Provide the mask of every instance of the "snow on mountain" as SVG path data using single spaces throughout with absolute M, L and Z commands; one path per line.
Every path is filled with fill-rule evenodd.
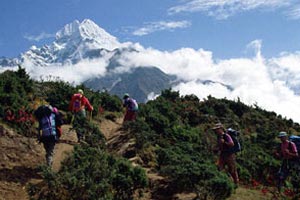
M 20 59 L 20 63 L 26 63 L 26 65 L 41 66 L 46 66 L 53 63 L 62 64 L 73 64 L 77 63 L 83 59 L 87 58 L 91 58 L 100 57 L 102 52 L 111 51 L 122 46 L 122 45 L 116 38 L 105 31 L 92 21 L 88 19 L 86 19 L 81 22 L 76 20 L 71 23 L 66 25 L 60 30 L 56 34 L 56 39 L 53 43 L 49 45 L 45 45 L 40 48 L 33 46 L 26 52 L 22 54 Z
M 1 67 L 1 66 L 12 67 L 17 66 L 19 63 L 20 62 L 19 59 L 15 58 L 11 59 L 3 57 L 0 57 L 0 69 Z
M 78 44 L 80 43 L 91 49 L 96 49 L 103 48 L 108 50 L 112 50 L 119 47 L 121 45 L 120 44 L 116 38 L 108 33 L 107 32 L 92 21 L 88 19 L 84 19 L 81 23 L 77 20 L 76 20 L 70 24 L 67 24 L 64 28 L 57 32 L 56 37 L 56 43 L 59 45 L 63 45 L 72 46 L 72 45 L 77 43 Z

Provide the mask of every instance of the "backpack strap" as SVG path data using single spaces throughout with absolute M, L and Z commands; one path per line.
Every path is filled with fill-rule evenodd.
M 289 141 L 288 149 L 294 153 L 295 153 L 293 150 L 292 143 L 296 144 L 293 142 Z
M 291 152 L 292 150 L 292 145 L 291 141 L 289 141 L 288 148 Z
M 229 135 L 231 134 L 226 133 L 223 135 L 223 140 L 224 138 L 225 142 L 229 142 L 230 140 L 231 139 L 233 143 L 234 143 L 234 142 L 231 136 Z M 231 148 L 229 147 L 228 147 L 227 143 L 226 145 L 225 143 L 226 147 Z
M 227 143 L 229 141 L 229 137 L 232 139 L 230 135 L 227 133 L 226 132 L 223 136 L 223 138 Z

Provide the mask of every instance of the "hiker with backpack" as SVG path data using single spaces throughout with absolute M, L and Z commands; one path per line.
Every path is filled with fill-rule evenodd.
M 135 99 L 131 98 L 128 93 L 125 93 L 123 97 L 123 106 L 124 108 L 125 106 L 126 110 L 124 118 L 123 123 L 129 121 L 135 121 L 137 116 L 138 106 L 138 104 Z
M 39 142 L 43 143 L 44 148 L 46 152 L 46 162 L 48 166 L 52 166 L 54 152 L 54 148 L 58 138 L 58 130 L 60 129 L 61 123 L 61 119 L 56 108 L 53 109 L 53 107 L 49 105 L 42 105 L 35 110 L 34 113 L 35 118 L 37 119 L 39 124 L 38 129 L 38 138 Z
M 82 89 L 79 89 L 77 93 L 72 96 L 69 106 L 69 110 L 73 113 L 73 127 L 75 128 L 77 136 L 78 142 L 82 142 L 81 141 L 83 138 L 83 133 L 81 130 L 83 125 L 86 120 L 86 109 L 90 112 L 92 113 L 93 109 L 93 107 L 90 103 L 88 99 L 84 95 L 84 93 Z
M 217 123 L 212 129 L 217 135 L 217 142 L 218 142 L 217 146 L 216 151 L 220 153 L 219 155 L 218 164 L 218 168 L 220 171 L 224 170 L 226 166 L 228 167 L 228 171 L 232 178 L 236 186 L 238 185 L 239 181 L 236 164 L 236 157 L 235 153 L 241 149 L 237 149 L 241 147 L 237 143 L 235 148 L 235 144 L 232 137 L 230 136 L 229 132 L 225 130 L 225 129 L 221 123 Z
M 277 185 L 279 192 L 281 189 L 281 188 L 283 185 L 288 176 L 289 176 L 290 172 L 296 164 L 297 160 L 298 154 L 297 148 L 294 142 L 288 140 L 288 136 L 286 132 L 283 131 L 279 133 L 278 137 L 281 141 L 280 147 L 275 154 L 276 156 L 281 158 L 283 160 L 282 161 L 278 174 L 278 181 Z

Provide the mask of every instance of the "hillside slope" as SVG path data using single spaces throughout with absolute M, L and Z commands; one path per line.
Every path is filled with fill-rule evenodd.
M 24 200 L 29 198 L 26 191 L 27 184 L 31 182 L 34 183 L 41 181 L 42 179 L 40 172 L 39 167 L 45 163 L 45 152 L 42 144 L 39 144 L 35 138 L 30 138 L 17 134 L 13 130 L 0 126 L 0 157 L 4 159 L 0 159 L 0 200 L 20 199 Z M 74 132 L 68 132 L 70 126 L 66 125 L 62 127 L 64 133 L 59 143 L 56 145 L 53 166 L 53 170 L 58 171 L 60 167 L 60 162 L 68 155 L 66 154 L 73 150 L 73 145 L 76 144 L 76 137 Z
M 0 154 L 3 159 L 0 160 L 0 200 L 21 199 L 27 200 L 29 198 L 26 192 L 26 186 L 30 183 L 36 183 L 42 180 L 38 167 L 45 162 L 44 157 L 45 152 L 41 144 L 37 143 L 36 139 L 25 137 L 15 133 L 13 130 L 0 125 Z M 116 121 L 104 120 L 98 125 L 107 140 L 107 145 L 112 153 L 127 157 L 135 165 L 140 165 L 142 161 L 132 152 L 135 141 L 131 135 L 122 129 L 122 118 L 118 118 Z M 149 168 L 145 168 L 150 182 L 150 188 L 144 191 L 145 193 L 143 197 L 138 199 L 146 200 L 153 199 L 165 199 L 192 200 L 197 196 L 193 193 L 181 193 L 169 196 L 167 185 L 168 179 L 154 172 Z M 53 167 L 54 171 L 58 171 L 60 167 L 60 162 L 66 157 L 68 153 L 72 152 L 73 148 L 76 143 L 76 135 L 74 131 L 69 131 L 70 127 L 69 125 L 63 125 L 63 135 L 60 141 L 56 146 Z M 260 200 L 266 200 L 271 199 L 271 194 L 264 194 L 259 190 L 246 188 L 242 186 L 236 190 L 234 194 L 228 200 L 232 200 L 242 199 L 249 200 L 255 199 Z
M 43 159 L 43 155 L 40 153 L 43 149 L 41 145 L 38 145 L 35 139 L 29 138 L 19 135 L 15 133 L 11 130 L 0 126 L 0 166 L 0 200 L 13 199 L 29 199 L 25 189 L 26 184 L 32 179 L 41 179 L 36 167 L 42 163 Z

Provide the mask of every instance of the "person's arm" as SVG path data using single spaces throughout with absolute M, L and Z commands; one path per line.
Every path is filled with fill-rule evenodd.
M 230 147 L 233 147 L 234 145 L 234 143 L 230 135 L 226 133 L 224 136 L 226 139 L 225 138 L 223 142 L 226 146 Z
M 41 140 L 41 124 L 39 120 L 38 121 L 38 126 L 36 127 L 37 133 L 37 139 L 40 144 Z
M 83 97 L 84 103 L 84 104 L 90 112 L 93 110 L 93 106 L 90 104 L 89 100 L 85 97 Z
M 128 99 L 125 99 L 123 102 L 123 107 L 127 107 L 128 103 Z
M 74 97 L 73 95 L 69 104 L 69 109 L 68 107 L 69 111 L 71 111 L 72 113 L 73 109 Z
M 289 143 L 290 147 L 290 148 L 287 149 L 286 154 L 288 154 L 288 155 L 293 157 L 297 157 L 298 155 L 297 149 L 295 143 L 291 142 Z

